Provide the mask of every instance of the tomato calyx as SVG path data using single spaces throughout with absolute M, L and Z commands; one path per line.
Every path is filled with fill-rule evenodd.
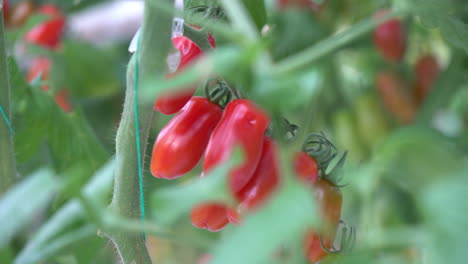
M 332 244 L 331 248 L 328 248 L 325 244 L 322 238 L 322 235 L 319 235 L 320 244 L 322 248 L 326 253 L 331 254 L 345 254 L 351 252 L 354 248 L 356 241 L 356 228 L 353 226 L 346 224 L 346 222 L 342 220 L 340 220 L 340 225 L 342 225 L 341 231 L 342 233 L 340 241 L 340 246 L 337 250 Z
M 241 99 L 240 93 L 234 88 L 230 86 L 223 80 L 219 78 L 211 78 L 206 80 L 203 86 L 203 90 L 206 98 L 207 98 L 213 103 L 217 104 L 224 109 L 229 102 L 234 98 L 237 99 Z

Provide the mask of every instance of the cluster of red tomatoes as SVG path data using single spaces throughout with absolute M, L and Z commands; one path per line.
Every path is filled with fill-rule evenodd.
M 419 106 L 430 90 L 437 78 L 440 71 L 439 65 L 435 57 L 429 53 L 420 57 L 414 66 L 414 76 L 413 84 L 405 80 L 403 76 L 395 70 L 386 70 L 379 73 L 376 78 L 376 85 L 386 107 L 401 123 L 409 123 L 413 120 Z M 405 54 L 407 43 L 407 37 L 404 25 L 402 21 L 398 19 L 391 19 L 377 26 L 373 35 L 374 42 L 379 52 L 386 61 L 393 64 L 400 63 L 403 59 Z M 387 12 L 384 10 L 377 13 L 376 16 L 381 16 Z
M 266 134 L 270 124 L 270 116 L 253 102 L 247 99 L 235 98 L 222 104 L 210 97 L 193 96 L 196 87 L 186 87 L 179 91 L 167 93 L 158 98 L 154 109 L 164 114 L 176 114 L 160 132 L 153 147 L 150 168 L 152 175 L 158 178 L 174 179 L 182 176 L 192 170 L 203 159 L 201 178 L 205 176 L 217 166 L 229 159 L 234 149 L 238 147 L 243 151 L 244 159 L 241 164 L 230 170 L 227 177 L 230 194 L 234 197 L 237 205 L 233 206 L 216 201 L 199 204 L 192 208 L 190 216 L 193 226 L 215 232 L 220 230 L 230 223 L 237 225 L 241 224 L 241 215 L 260 207 L 279 188 L 281 177 L 278 162 L 277 144 L 274 139 Z M 305 147 L 303 151 L 297 152 L 292 165 L 298 178 L 310 185 L 321 207 L 322 220 L 324 224 L 323 231 L 311 230 L 305 235 L 304 246 L 307 257 L 312 262 L 318 261 L 331 252 L 323 249 L 331 249 L 340 222 L 342 195 L 338 186 L 325 175 L 326 166 Z M 204 54 L 202 50 L 188 38 L 184 36 L 173 38 L 173 44 L 180 53 L 180 62 L 175 74 Z M 315 135 L 311 137 L 318 137 L 329 143 L 322 135 Z M 224 91 L 228 93 L 234 93 L 231 88 Z M 211 36 L 211 45 L 216 46 Z
M 46 20 L 36 25 L 25 34 L 24 39 L 26 43 L 36 45 L 46 49 L 57 50 L 60 45 L 66 21 L 65 17 L 57 7 L 51 4 L 45 4 L 36 8 L 32 1 L 21 1 L 6 12 L 4 12 L 6 24 L 7 28 L 16 28 L 22 26 L 32 14 L 37 14 L 47 16 Z M 40 77 L 41 81 L 45 82 L 49 80 L 49 73 L 52 66 L 52 62 L 48 57 L 42 56 L 38 56 L 32 60 L 29 66 L 26 78 L 29 83 Z M 67 90 L 61 89 L 54 93 L 55 102 L 66 112 L 72 111 L 72 105 L 69 103 Z M 41 89 L 47 93 L 50 89 L 49 85 L 44 84 Z

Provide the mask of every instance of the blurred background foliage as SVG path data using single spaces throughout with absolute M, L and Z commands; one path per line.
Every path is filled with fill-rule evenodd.
M 207 23 L 206 27 L 218 41 L 218 51 L 207 53 L 215 62 L 217 72 L 252 100 L 268 110 L 273 117 L 284 116 L 300 127 L 297 139 L 291 143 L 282 143 L 283 166 L 287 168 L 291 152 L 299 149 L 307 132 L 323 131 L 341 151 L 349 150 L 348 158 L 343 171 L 343 219 L 357 228 L 356 249 L 350 255 L 328 257 L 322 263 L 466 263 L 468 242 L 462 228 L 468 223 L 468 172 L 467 168 L 468 134 L 468 55 L 468 5 L 462 0 L 361 0 L 328 0 L 318 16 L 305 9 L 289 9 L 279 13 L 275 0 L 265 0 L 265 8 L 246 9 L 260 31 L 265 23 L 271 27 L 253 40 L 226 9 L 228 16 L 216 23 Z M 34 3 L 54 3 L 69 17 L 67 33 L 60 49 L 51 51 L 23 43 L 21 35 L 42 19 L 33 15 L 23 27 L 7 29 L 8 58 L 12 95 L 15 152 L 21 181 L 0 197 L 0 263 L 113 263 L 117 261 L 112 246 L 107 240 L 96 235 L 99 230 L 114 229 L 131 230 L 136 224 L 106 211 L 112 192 L 114 137 L 121 115 L 125 91 L 125 71 L 131 55 L 127 50 L 133 31 L 122 41 L 100 46 L 73 34 L 73 21 L 88 9 L 112 1 L 92 0 L 70 1 L 42 0 Z M 213 263 L 307 263 L 302 254 L 301 232 L 315 221 L 314 204 L 309 191 L 297 183 L 286 184 L 264 208 L 248 216 L 241 227 L 232 226 L 216 234 L 193 228 L 188 219 L 188 208 L 198 201 L 210 199 L 230 199 L 224 194 L 223 167 L 201 182 L 198 169 L 175 181 L 157 180 L 145 169 L 146 206 L 149 213 L 148 225 L 136 228 L 148 233 L 147 245 L 154 263 L 196 263 L 203 254 L 213 254 Z M 413 68 L 418 58 L 427 53 L 433 54 L 441 66 L 441 72 L 431 91 L 419 106 L 413 122 L 404 125 L 385 106 L 386 99 L 376 89 L 376 75 L 388 69 L 396 71 L 409 82 L 415 78 Z M 407 53 L 400 64 L 388 64 L 379 55 L 372 41 L 371 28 L 360 33 L 377 9 L 392 8 L 404 19 L 407 32 Z M 41 92 L 42 81 L 38 80 L 28 83 L 24 78 L 32 56 L 47 56 L 54 62 L 48 84 L 52 91 Z M 73 111 L 66 113 L 54 101 L 53 92 L 67 88 Z M 151 130 L 148 146 L 152 146 L 158 132 L 171 117 L 158 115 Z M 188 8 L 213 2 L 193 0 L 186 4 Z M 101 224 L 84 204 L 84 200 L 93 205 Z M 341 43 L 329 38 L 351 36 L 352 40 Z M 181 82 L 190 81 L 190 74 L 181 74 L 177 79 Z M 170 89 L 172 85 L 157 84 L 154 89 Z M 274 254 L 279 247 L 284 247 L 287 254 Z M 301 64 L 301 56 L 314 58 Z M 12 0 L 12 6 L 24 0 Z M 265 62 L 265 53 L 273 66 Z M 220 1 L 229 9 L 227 1 Z

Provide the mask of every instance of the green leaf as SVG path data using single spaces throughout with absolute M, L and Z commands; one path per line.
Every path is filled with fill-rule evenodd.
M 59 182 L 55 179 L 54 174 L 50 169 L 41 169 L 33 174 L 17 185 L 3 196 L 0 201 L 0 219 L 2 219 L 2 223 L 0 226 L 0 248 L 4 246 L 12 237 L 33 219 L 36 211 L 48 204 L 52 195 L 59 189 Z
M 217 264 L 260 263 L 271 263 L 270 259 L 276 250 L 284 243 L 303 239 L 302 235 L 306 228 L 316 224 L 315 204 L 310 189 L 296 182 L 291 182 L 284 186 L 280 192 L 275 195 L 272 201 L 267 204 L 257 212 L 246 218 L 244 223 L 234 231 L 223 238 L 223 242 L 215 248 L 213 261 L 210 263 Z
M 206 200 L 214 200 L 227 201 L 230 199 L 228 195 L 226 181 L 227 175 L 230 169 L 242 159 L 241 151 L 235 151 L 230 160 L 213 169 L 208 175 L 184 185 L 164 188 L 153 194 L 152 201 L 155 205 L 155 212 L 153 217 L 160 225 L 168 225 L 174 222 L 179 217 L 185 213 L 189 212 L 194 205 Z
M 468 52 L 468 25 L 458 18 L 453 16 L 448 16 L 442 20 L 441 26 L 441 30 L 442 34 L 447 41 L 456 47 L 465 50 L 465 52 Z

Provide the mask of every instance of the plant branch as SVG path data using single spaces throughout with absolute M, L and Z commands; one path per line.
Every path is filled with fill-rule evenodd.
M 8 190 L 15 182 L 17 177 L 16 168 L 16 164 L 14 154 L 14 148 L 12 131 L 10 131 L 10 126 L 7 120 L 11 120 L 10 97 L 10 89 L 8 67 L 7 60 L 3 14 L 3 8 L 0 8 L 0 106 L 3 110 L 3 114 L 0 114 L 0 196 Z
M 166 58 L 171 45 L 171 34 L 172 16 L 156 8 L 158 3 L 169 4 L 171 0 L 146 0 L 142 33 L 140 54 L 139 58 L 133 57 L 130 62 L 127 73 L 127 86 L 123 114 L 116 138 L 116 161 L 114 193 L 110 208 L 118 215 L 131 219 L 139 219 L 141 214 L 139 203 L 140 192 L 139 188 L 137 156 L 135 137 L 134 84 L 136 60 L 138 60 L 141 71 L 139 77 L 142 84 L 150 76 L 166 71 Z M 115 245 L 123 263 L 151 263 L 146 247 L 144 236 L 140 233 L 129 233 L 116 230 L 105 234 Z M 141 125 L 140 132 L 141 155 L 144 159 L 148 136 L 153 116 L 152 104 L 145 103 L 139 106 L 140 117 L 139 121 Z
M 294 71 L 306 66 L 312 62 L 331 53 L 332 52 L 346 45 L 369 32 L 379 24 L 391 18 L 401 15 L 398 11 L 394 11 L 386 14 L 386 15 L 376 18 L 368 18 L 359 22 L 345 30 L 339 33 L 337 33 L 323 40 L 301 52 L 287 58 L 273 66 L 273 75 L 280 74 L 285 74 L 289 72 Z

